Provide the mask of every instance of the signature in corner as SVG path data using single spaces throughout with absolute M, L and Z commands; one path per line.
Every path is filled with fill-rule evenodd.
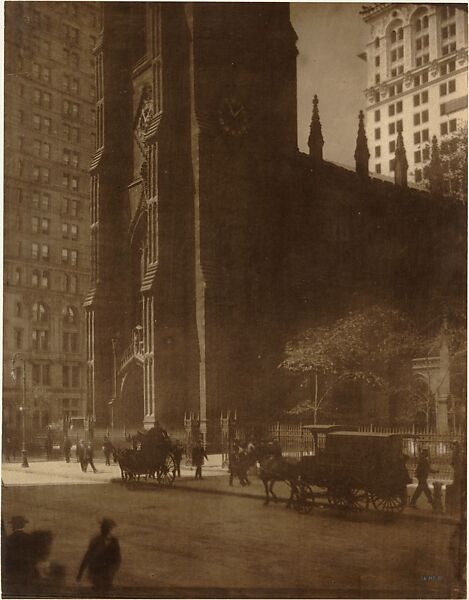
M 424 575 L 420 578 L 424 581 L 427 582 L 441 581 L 443 578 L 442 576 L 438 575 Z

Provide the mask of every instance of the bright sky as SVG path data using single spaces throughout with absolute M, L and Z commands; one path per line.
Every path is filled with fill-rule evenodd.
M 298 144 L 301 151 L 308 151 L 307 142 L 311 118 L 313 94 L 317 93 L 319 100 L 319 109 L 324 141 L 324 159 L 355 168 L 354 156 L 359 109 L 365 109 L 366 65 L 357 55 L 364 52 L 368 36 L 368 27 L 359 14 L 362 3 L 307 3 L 297 2 L 291 4 L 291 20 L 298 37 Z

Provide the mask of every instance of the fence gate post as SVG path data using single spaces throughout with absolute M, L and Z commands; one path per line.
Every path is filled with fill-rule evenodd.
M 232 445 L 234 437 L 236 425 L 236 412 L 233 417 L 230 410 L 224 418 L 222 411 L 220 418 L 221 439 L 222 467 L 228 466 L 229 462 L 229 456 L 232 449 Z
M 188 416 L 185 412 L 184 419 L 185 441 L 186 466 L 192 466 L 192 450 L 196 443 L 200 437 L 200 422 L 193 412 L 190 412 Z

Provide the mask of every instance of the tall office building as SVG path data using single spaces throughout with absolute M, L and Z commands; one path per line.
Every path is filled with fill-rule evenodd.
M 370 169 L 377 174 L 393 175 L 397 132 L 402 130 L 409 168 L 409 180 L 417 184 L 423 182 L 425 165 L 429 162 L 431 141 L 434 134 L 441 142 L 467 124 L 467 5 L 456 5 L 373 3 L 365 6 L 362 12 L 363 18 L 370 28 L 366 54 L 368 63 L 367 104 L 367 133 L 371 156 Z
M 62 416 L 78 416 L 83 414 L 86 401 L 84 318 L 82 304 L 89 282 L 89 163 L 94 149 L 95 93 L 93 48 L 96 42 L 100 4 L 84 2 L 10 2 L 5 5 L 5 158 L 4 201 L 4 343 L 3 368 L 3 406 L 4 426 L 13 431 L 21 427 L 21 410 L 25 410 L 27 431 L 37 433 L 53 422 L 60 422 Z

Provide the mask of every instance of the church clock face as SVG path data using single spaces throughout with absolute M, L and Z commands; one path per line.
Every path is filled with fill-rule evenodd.
M 224 98 L 221 103 L 218 112 L 218 118 L 220 126 L 225 133 L 232 136 L 242 136 L 247 132 L 248 126 L 248 113 L 243 103 L 235 97 L 228 98 Z

